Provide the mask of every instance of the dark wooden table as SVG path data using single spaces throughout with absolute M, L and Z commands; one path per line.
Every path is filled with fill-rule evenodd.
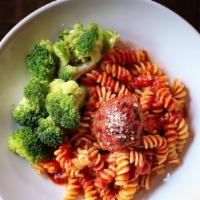
M 21 19 L 36 9 L 52 1 L 53 0 L 0 0 L 0 39 Z M 176 12 L 184 18 L 190 23 L 200 32 L 200 0 L 154 0 L 170 8 Z

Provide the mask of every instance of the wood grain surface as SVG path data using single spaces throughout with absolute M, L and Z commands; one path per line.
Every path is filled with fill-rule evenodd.
M 33 11 L 42 6 L 52 1 L 50 0 L 0 0 L 0 39 L 20 20 Z M 156 0 L 156 2 L 158 2 L 168 7 L 180 15 L 184 18 L 190 23 L 200 32 L 200 0 Z

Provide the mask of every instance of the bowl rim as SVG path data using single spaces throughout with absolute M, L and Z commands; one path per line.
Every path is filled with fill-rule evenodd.
M 65 2 L 74 1 L 72 0 L 56 0 L 54 1 L 49 3 L 37 9 L 29 14 L 17 23 L 3 38 L 0 42 L 0 54 L 9 42 L 15 35 L 15 33 L 19 32 L 27 23 L 45 11 L 49 10 L 51 8 L 59 5 Z M 187 26 L 196 34 L 200 37 L 200 33 L 188 22 L 183 18 L 175 12 L 163 5 L 157 2 L 150 0 L 134 0 L 137 1 L 141 1 L 151 5 L 159 7 L 160 9 L 164 9 L 169 12 L 180 20 Z

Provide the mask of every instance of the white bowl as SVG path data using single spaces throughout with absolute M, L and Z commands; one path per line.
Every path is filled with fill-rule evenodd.
M 64 194 L 64 188 L 53 184 L 48 179 L 38 175 L 35 172 L 26 162 L 7 150 L 7 138 L 11 131 L 17 128 L 11 117 L 11 106 L 19 101 L 23 92 L 23 87 L 29 78 L 26 69 L 24 61 L 26 55 L 34 44 L 42 39 L 48 39 L 53 40 L 57 39 L 59 31 L 65 27 L 69 27 L 78 21 L 85 23 L 96 22 L 105 27 L 112 28 L 118 31 L 123 39 L 131 42 L 137 47 L 143 48 L 147 49 L 152 59 L 156 64 L 161 65 L 171 78 L 177 77 L 183 80 L 189 89 L 190 97 L 190 110 L 191 126 L 194 134 L 194 138 L 184 155 L 183 164 L 172 173 L 166 182 L 164 182 L 155 176 L 153 183 L 153 189 L 148 192 L 143 192 L 139 194 L 137 199 L 161 200 L 200 200 L 200 192 L 199 188 L 200 184 L 200 158 L 199 154 L 200 150 L 200 70 L 200 36 L 188 23 L 171 11 L 164 7 L 154 2 L 139 0 L 76 0 L 72 1 L 65 1 L 53 2 L 34 12 L 23 20 L 10 31 L 0 43 L 0 100 L 1 104 L 0 109 L 0 157 L 1 161 L 0 170 L 0 196 L 5 200 L 53 200 L 60 199 Z

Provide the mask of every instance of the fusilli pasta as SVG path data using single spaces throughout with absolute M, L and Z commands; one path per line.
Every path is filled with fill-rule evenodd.
M 82 184 L 84 192 L 84 199 L 87 200 L 97 200 L 99 199 L 99 195 L 97 189 L 95 188 L 94 181 L 93 181 L 89 179 L 84 178 L 82 182 Z
M 144 50 L 134 51 L 136 50 L 115 50 L 115 51 L 111 53 L 104 56 L 103 61 L 106 63 L 115 63 L 124 65 L 138 63 L 148 60 L 148 55 L 146 51 Z
M 123 186 L 124 187 L 120 189 L 118 194 L 117 196 L 117 200 L 131 200 L 135 197 L 134 196 L 138 189 L 138 181 L 133 179 L 134 180 L 129 180 L 129 182 Z
M 185 100 L 187 93 L 185 86 L 180 80 L 176 79 L 176 81 L 175 79 L 172 85 L 172 93 L 175 99 L 180 103 L 185 103 Z
M 66 197 L 63 199 L 68 200 L 77 199 L 82 190 L 84 193 L 84 198 L 88 200 L 132 200 L 136 192 L 140 189 L 150 190 L 150 181 L 153 174 L 163 174 L 165 170 L 166 164 L 180 164 L 180 153 L 188 139 L 189 135 L 189 130 L 186 117 L 184 113 L 185 105 L 185 101 L 187 93 L 184 84 L 178 80 L 174 81 L 171 86 L 167 77 L 158 66 L 150 62 L 146 51 L 123 50 L 119 49 L 111 53 L 106 54 L 98 64 L 96 69 L 86 73 L 79 80 L 82 84 L 88 88 L 87 99 L 85 104 L 81 111 L 81 120 L 79 128 L 70 132 L 65 141 L 54 153 L 53 159 L 37 165 L 39 171 L 44 170 L 48 175 L 55 177 L 60 176 L 68 185 Z M 101 106 L 116 98 L 122 97 L 128 95 L 134 98 L 138 103 L 133 111 L 136 114 L 137 120 L 141 120 L 142 125 L 142 130 L 137 144 L 121 150 L 112 152 L 104 149 L 102 143 L 98 142 L 92 129 L 94 121 L 95 114 Z M 119 127 L 123 120 L 118 116 L 110 120 L 118 120 Z M 130 125 L 129 129 L 131 130 L 136 127 Z M 123 138 L 120 138 L 120 142 L 124 142 Z M 136 109 L 138 105 L 142 109 Z M 138 112 L 142 113 L 140 116 Z
M 66 197 L 65 195 L 64 200 L 76 200 L 79 195 L 81 191 L 81 186 L 80 182 L 78 178 L 69 178 L 68 183 Z
M 128 152 L 119 152 L 116 161 L 117 167 L 115 180 L 115 184 L 119 186 L 122 186 L 128 183 L 129 181 L 129 174 L 130 168 L 129 161 L 130 157 Z
M 126 69 L 126 68 L 114 63 L 114 64 L 107 63 L 109 64 L 102 63 L 101 66 L 102 71 L 104 71 L 108 74 L 111 74 L 113 78 L 115 78 L 119 80 L 120 81 L 126 81 L 124 82 L 132 81 L 133 78 L 131 73 L 130 73 L 128 69 Z
M 159 77 L 162 73 L 160 68 L 154 64 L 152 64 L 152 63 L 148 61 L 143 61 L 145 62 L 140 62 L 139 64 L 135 64 L 133 69 L 132 72 L 133 74 L 137 76 L 139 75 L 146 74 L 148 72 L 150 72 L 150 74 L 155 75 L 159 75 Z

